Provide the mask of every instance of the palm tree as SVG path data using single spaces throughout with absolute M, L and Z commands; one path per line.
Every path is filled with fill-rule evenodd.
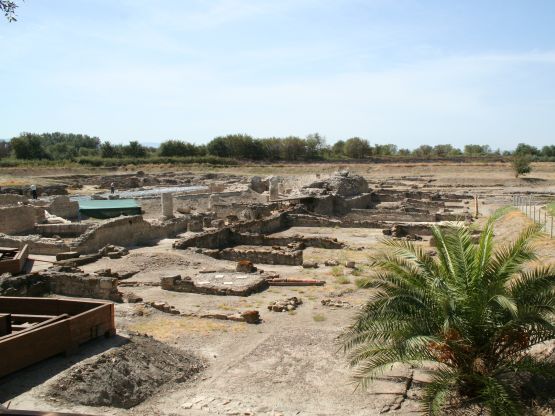
M 421 399 L 424 412 L 430 415 L 442 414 L 451 403 L 460 409 L 477 408 L 489 415 L 520 415 L 524 410 L 519 391 L 518 374 L 554 376 L 553 365 L 535 359 L 528 351 L 531 346 L 555 338 L 555 327 L 552 319 L 555 308 L 555 268 L 543 265 L 527 269 L 526 264 L 537 258 L 531 243 L 538 233 L 537 227 L 528 228 L 512 243 L 496 248 L 493 242 L 493 219 L 483 229 L 478 244 L 473 243 L 470 231 L 465 228 L 432 228 L 438 252 L 433 256 L 411 242 L 393 239 L 384 241 L 386 250 L 372 260 L 377 273 L 368 282 L 368 287 L 375 289 L 368 302 L 344 335 L 342 341 L 359 386 L 365 387 L 377 376 L 400 362 L 430 371 L 432 378 L 426 385 Z

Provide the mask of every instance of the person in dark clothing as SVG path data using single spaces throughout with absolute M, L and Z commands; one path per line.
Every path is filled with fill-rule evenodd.
M 110 184 L 110 188 L 111 194 L 114 194 L 115 190 L 115 185 L 113 182 Z
M 32 199 L 36 200 L 37 198 L 37 190 L 36 185 L 32 184 L 30 187 L 31 191 Z

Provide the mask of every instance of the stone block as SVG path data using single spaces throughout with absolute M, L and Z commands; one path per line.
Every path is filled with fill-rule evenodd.
M 56 259 L 57 261 L 70 259 L 79 257 L 80 254 L 79 253 L 74 251 L 69 251 L 71 252 L 64 252 L 56 254 Z
M 173 275 L 169 276 L 165 276 L 161 277 L 160 281 L 161 285 L 161 288 L 165 290 L 172 290 L 175 286 L 175 284 L 176 280 L 180 280 L 182 276 L 178 275 Z
M 99 283 L 100 289 L 111 290 L 114 285 L 115 281 L 115 279 L 109 278 L 102 278 Z

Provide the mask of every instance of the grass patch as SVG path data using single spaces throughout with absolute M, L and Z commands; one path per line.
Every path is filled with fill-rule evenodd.
M 192 333 L 208 334 L 215 331 L 224 332 L 228 332 L 228 327 L 233 332 L 241 332 L 245 330 L 245 325 L 235 325 L 231 326 L 214 320 L 189 317 L 183 317 L 166 316 L 152 318 L 147 321 L 130 325 L 129 330 L 148 334 L 159 340 L 165 341 L 173 339 L 181 335 Z
M 313 315 L 313 320 L 316 322 L 322 322 L 326 320 L 326 316 L 322 314 L 317 314 Z
M 357 287 L 358 288 L 363 289 L 368 288 L 369 285 L 371 281 L 372 280 L 368 277 L 360 277 L 356 279 L 355 280 L 355 284 Z
M 340 266 L 333 266 L 331 270 L 331 274 L 336 277 L 342 276 L 343 274 L 343 268 Z
M 341 276 L 337 276 L 335 279 L 335 282 L 339 284 L 347 284 L 351 283 L 351 281 L 349 277 L 342 275 Z
M 511 205 L 507 205 L 499 208 L 491 215 L 492 218 L 497 219 L 498 219 L 504 216 L 509 213 L 517 210 L 517 208 Z
M 364 271 L 365 270 L 361 267 L 356 267 L 352 270 L 351 274 L 354 276 L 361 276 Z

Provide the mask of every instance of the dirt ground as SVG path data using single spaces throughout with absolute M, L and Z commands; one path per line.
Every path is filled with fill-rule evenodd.
M 368 266 L 369 257 L 378 250 L 382 232 L 374 229 L 307 228 L 296 227 L 279 234 L 333 237 L 347 245 L 339 250 L 309 248 L 304 251 L 304 261 L 315 261 L 321 266 L 313 270 L 295 266 L 256 265 L 265 271 L 277 273 L 284 277 L 325 279 L 325 286 L 305 287 L 273 287 L 247 297 L 206 295 L 164 291 L 158 285 L 161 276 L 173 274 L 191 275 L 203 270 L 234 270 L 235 262 L 216 260 L 193 251 L 172 249 L 173 239 L 164 239 L 154 246 L 130 248 L 130 254 L 119 259 L 104 258 L 82 267 L 87 272 L 108 268 L 115 272 L 137 271 L 120 290 L 127 295 L 132 293 L 148 302 L 163 301 L 175 307 L 182 315 L 171 315 L 141 304 L 116 303 L 117 336 L 111 339 L 94 341 L 83 346 L 75 356 L 53 358 L 0 380 L 0 402 L 10 402 L 11 408 L 82 412 L 90 414 L 123 415 L 396 415 L 418 414 L 417 402 L 425 376 L 408 368 L 396 368 L 393 376 L 378 380 L 365 391 L 355 388 L 337 338 L 352 320 L 369 295 L 367 289 L 357 287 L 358 281 L 371 273 Z M 81 361 L 123 344 L 131 333 L 146 334 L 179 350 L 193 352 L 206 361 L 206 368 L 193 380 L 182 383 L 169 383 L 132 409 L 87 406 L 51 394 L 51 389 Z M 415 183 L 444 189 L 463 188 L 482 194 L 480 211 L 485 215 L 508 203 L 511 192 L 555 192 L 555 163 L 536 164 L 529 178 L 515 180 L 507 164 L 429 164 L 406 165 L 349 165 L 350 170 L 364 175 L 372 184 L 389 178 L 416 177 Z M 275 174 L 287 177 L 291 187 L 316 176 L 309 172 L 325 172 L 337 170 L 337 165 L 241 167 L 214 170 L 236 174 Z M 495 231 L 499 243 L 513 240 L 519 231 L 532 222 L 521 213 L 513 210 L 499 221 Z M 263 322 L 258 325 L 188 316 L 192 314 L 226 313 L 252 309 L 260 311 Z M 295 311 L 273 312 L 267 309 L 269 302 L 299 296 L 304 302 Z M 555 253 L 555 241 L 545 237 L 537 242 L 542 261 L 550 261 Z M 344 307 L 323 306 L 324 299 L 344 300 Z M 323 266 L 324 260 L 338 260 L 339 266 Z M 356 269 L 344 267 L 345 261 L 355 261 Z M 425 239 L 420 244 L 429 249 L 429 242 Z

